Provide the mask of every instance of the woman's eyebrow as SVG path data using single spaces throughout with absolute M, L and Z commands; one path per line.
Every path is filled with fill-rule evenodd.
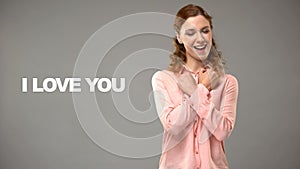
M 196 29 L 194 28 L 190 28 L 190 29 L 185 30 L 187 31 L 196 31 Z M 209 26 L 205 26 L 200 29 L 201 30 L 209 28 Z
M 186 32 L 190 32 L 197 31 L 193 28 L 189 28 L 191 29 L 187 29 Z
M 201 28 L 201 30 L 209 28 L 209 26 L 205 26 Z

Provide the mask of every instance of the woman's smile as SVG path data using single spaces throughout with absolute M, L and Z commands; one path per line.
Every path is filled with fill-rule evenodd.
M 201 45 L 198 45 L 194 46 L 194 48 L 199 55 L 201 55 L 205 54 L 205 50 L 207 46 L 206 42 L 205 44 Z

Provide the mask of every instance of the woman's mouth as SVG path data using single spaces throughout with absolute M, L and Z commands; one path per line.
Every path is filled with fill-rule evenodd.
M 207 45 L 208 44 L 203 44 L 205 45 L 200 45 L 194 46 L 194 50 L 195 49 L 200 52 L 204 51 Z

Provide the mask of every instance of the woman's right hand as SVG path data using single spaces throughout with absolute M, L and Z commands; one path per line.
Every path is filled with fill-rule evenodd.
M 181 90 L 188 95 L 191 96 L 192 93 L 196 90 L 197 86 L 195 79 L 192 77 L 191 73 L 183 70 L 183 71 L 178 77 L 178 85 Z

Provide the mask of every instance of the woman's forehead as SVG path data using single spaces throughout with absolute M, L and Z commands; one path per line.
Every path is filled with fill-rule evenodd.
M 196 15 L 198 16 L 190 17 L 186 20 L 182 26 L 182 28 L 187 29 L 200 29 L 204 27 L 210 26 L 209 22 L 205 17 L 201 15 Z

